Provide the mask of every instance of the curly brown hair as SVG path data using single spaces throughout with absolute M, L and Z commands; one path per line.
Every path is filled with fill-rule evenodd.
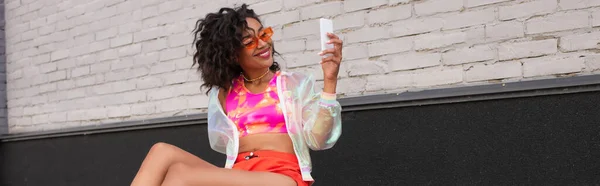
M 208 88 L 207 95 L 213 87 L 228 89 L 232 81 L 241 74 L 242 69 L 238 62 L 238 52 L 244 48 L 242 41 L 243 34 L 246 30 L 250 30 L 245 18 L 251 18 L 255 19 L 262 24 L 257 14 L 245 4 L 237 8 L 221 8 L 217 13 L 209 13 L 203 18 L 198 20 L 193 32 L 194 36 L 194 40 L 193 44 L 196 50 L 193 56 L 193 65 L 198 65 L 197 71 L 200 71 L 203 82 L 201 87 Z M 273 71 L 277 71 L 281 68 L 277 62 L 274 62 L 270 68 Z M 278 54 L 273 47 L 274 54 Z

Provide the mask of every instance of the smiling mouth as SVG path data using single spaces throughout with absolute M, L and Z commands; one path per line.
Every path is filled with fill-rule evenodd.
M 260 57 L 265 58 L 269 57 L 271 52 L 270 48 L 271 47 L 267 48 L 255 55 L 256 56 Z

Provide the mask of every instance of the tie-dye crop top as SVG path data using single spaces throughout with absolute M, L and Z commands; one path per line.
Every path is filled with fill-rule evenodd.
M 287 130 L 283 113 L 280 107 L 277 91 L 276 80 L 279 76 L 279 72 L 277 72 L 269 83 L 265 91 L 260 93 L 252 93 L 245 87 L 242 75 L 233 81 L 232 88 L 226 98 L 226 109 L 227 115 L 236 125 L 241 137 L 252 134 L 263 133 L 287 133 Z

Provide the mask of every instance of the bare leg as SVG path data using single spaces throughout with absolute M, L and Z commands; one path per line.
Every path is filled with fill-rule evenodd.
M 158 143 L 153 145 L 143 162 L 132 183 L 130 184 L 133 186 L 157 186 L 161 185 L 170 166 L 174 164 L 184 164 L 187 166 L 202 168 L 217 169 L 217 167 L 179 148 L 169 144 L 163 143 Z
M 178 163 L 169 167 L 168 172 L 162 186 L 202 186 L 206 185 L 215 186 L 264 186 L 268 185 L 285 186 L 297 186 L 297 183 L 291 178 L 287 176 L 268 172 L 253 172 L 240 170 L 219 168 L 214 169 L 212 168 L 194 167 L 186 164 Z

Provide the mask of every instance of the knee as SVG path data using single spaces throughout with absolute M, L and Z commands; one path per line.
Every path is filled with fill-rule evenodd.
M 176 163 L 169 166 L 167 173 L 163 182 L 160 186 L 180 186 L 187 185 L 187 175 L 190 169 L 190 167 L 189 166 L 182 163 Z
M 151 147 L 149 151 L 149 154 L 162 154 L 169 153 L 173 151 L 173 146 L 169 144 L 162 142 L 158 142 Z

